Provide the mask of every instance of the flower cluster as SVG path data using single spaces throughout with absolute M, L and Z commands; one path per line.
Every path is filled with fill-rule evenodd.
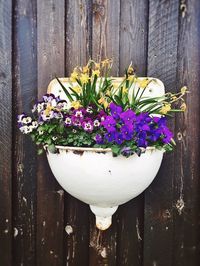
M 128 156 L 148 146 L 155 146 L 158 148 L 167 147 L 171 147 L 171 144 L 173 135 L 167 126 L 165 117 L 159 117 L 151 116 L 147 113 L 136 114 L 132 109 L 123 110 L 121 106 L 111 103 L 108 108 L 107 113 L 103 110 L 98 110 L 96 106 L 90 104 L 87 108 L 81 107 L 77 109 L 73 108 L 68 109 L 66 101 L 54 96 L 53 94 L 45 94 L 42 100 L 35 104 L 32 110 L 33 118 L 24 114 L 24 113 L 18 116 L 18 125 L 21 132 L 25 134 L 30 134 L 35 142 L 39 144 L 52 146 L 59 145 L 86 146 L 93 146 L 106 148 L 109 147 L 114 149 L 116 154 L 121 154 Z
M 161 147 L 165 145 L 169 145 L 172 141 L 173 134 L 169 129 L 166 124 L 166 117 L 155 117 L 151 116 L 147 113 L 141 113 L 137 115 L 135 112 L 130 109 L 124 111 L 121 107 L 111 103 L 110 106 L 110 115 L 106 116 L 105 120 L 101 122 L 104 129 L 103 135 L 97 134 L 96 137 L 96 142 L 100 145 L 107 144 L 122 146 L 121 150 L 126 150 L 131 147 L 133 150 L 137 150 L 140 148 L 145 148 L 148 146 L 154 146 Z
M 173 136 L 166 123 L 166 116 L 174 112 L 180 112 L 185 111 L 186 105 L 183 96 L 189 91 L 184 86 L 179 93 L 167 93 L 159 97 L 145 97 L 145 91 L 152 82 L 156 83 L 157 79 L 143 78 L 143 79 L 137 77 L 131 64 L 126 70 L 124 76 L 119 83 L 109 75 L 112 65 L 112 60 L 106 59 L 98 63 L 90 59 L 86 66 L 80 67 L 76 67 L 73 71 L 69 79 L 68 86 L 65 87 L 61 81 L 57 79 L 66 96 L 65 100 L 52 94 L 45 94 L 42 99 L 33 106 L 32 115 L 27 115 L 24 113 L 18 116 L 18 124 L 20 131 L 24 134 L 29 134 L 37 145 L 43 146 L 47 145 L 50 151 L 55 152 L 57 145 L 80 147 L 92 147 L 111 148 L 115 156 L 121 154 L 127 157 L 135 153 L 139 154 L 149 146 L 159 149 L 172 150 L 174 145 Z

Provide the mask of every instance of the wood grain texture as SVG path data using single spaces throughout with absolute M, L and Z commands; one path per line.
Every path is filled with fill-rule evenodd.
M 91 56 L 91 27 L 92 29 L 91 20 L 91 1 L 81 0 L 72 1 L 67 0 L 66 5 L 66 76 L 69 76 L 70 74 L 77 65 L 85 65 Z M 89 207 L 84 203 L 79 201 L 73 197 L 66 193 L 65 196 L 65 222 L 64 245 L 64 263 L 67 265 L 74 266 L 78 265 L 87 266 L 89 262 Z
M 92 0 L 74 0 L 76 1 L 67 0 L 66 3 L 66 75 L 68 76 L 75 66 L 80 65 L 85 65 L 91 56 L 91 31 L 92 27 L 91 22 L 91 14 Z
M 200 38 L 200 0 L 42 0 L 7 0 L 0 2 L 0 265 L 5 266 L 17 265 L 40 266 L 62 265 L 75 266 L 124 266 L 198 266 L 200 259 L 200 193 L 199 165 L 200 149 L 199 139 L 200 129 L 200 90 L 200 60 L 199 48 Z M 164 83 L 167 91 L 176 91 L 183 85 L 187 85 L 190 91 L 186 101 L 188 108 L 185 114 L 179 114 L 169 122 L 170 128 L 175 132 L 176 148 L 174 152 L 166 155 L 158 175 L 150 187 L 143 194 L 120 207 L 113 217 L 113 224 L 107 231 L 101 232 L 95 226 L 95 218 L 88 206 L 63 191 L 52 174 L 45 156 L 37 158 L 35 148 L 28 137 L 21 135 L 16 126 L 16 115 L 22 111 L 29 112 L 33 102 L 44 94 L 50 81 L 56 74 L 61 77 L 68 76 L 75 66 L 85 64 L 90 57 L 97 60 L 112 57 L 114 61 L 113 75 L 122 75 L 125 67 L 132 61 L 138 75 L 159 77 Z
M 107 58 L 112 58 L 114 63 L 113 65 L 112 74 L 117 76 L 119 73 L 119 37 L 120 15 L 120 0 L 93 0 L 93 19 L 92 38 L 93 42 L 92 43 L 92 55 L 93 59 L 98 61 Z
M 37 77 L 36 32 L 36 1 L 29 2 L 25 1 L 15 1 L 14 10 L 13 49 L 13 97 L 13 112 L 15 120 L 13 121 L 14 125 L 13 138 L 13 207 L 13 265 L 35 265 L 36 261 L 35 247 L 36 229 L 36 186 L 37 160 L 35 147 L 29 137 L 22 135 L 16 125 L 16 120 L 17 114 L 24 112 L 30 114 L 31 105 L 35 102 L 37 95 Z
M 136 69 L 137 75 L 142 76 L 146 74 L 147 63 L 148 29 L 148 0 L 137 0 L 131 1 L 133 0 L 124 1 L 122 0 L 120 10 L 120 39 L 119 43 L 120 57 L 120 75 L 123 75 L 125 70 L 132 61 L 132 63 L 134 68 Z
M 12 191 L 11 187 L 12 173 L 12 108 L 12 72 L 11 74 L 12 66 L 12 56 L 12 48 L 11 44 L 12 32 L 12 2 L 9 0 L 7 1 L 1 1 L 0 4 L 0 73 L 0 264 L 7 266 L 11 265 L 11 261 L 12 255 L 11 251 L 12 245 L 12 236 L 11 225 L 12 214 L 11 212 L 12 208 L 11 199 L 12 201 L 11 195 Z
M 140 1 L 136 0 L 134 1 L 121 1 L 120 14 L 120 76 L 123 76 L 125 70 L 132 61 L 134 67 L 137 71 L 137 75 L 146 76 L 147 49 L 147 37 L 148 33 L 147 29 L 148 23 L 148 0 Z M 144 206 L 144 196 L 143 194 L 120 207 L 118 212 L 119 214 L 118 232 L 117 245 L 117 265 L 121 266 L 124 265 L 131 265 L 134 261 L 134 265 L 142 265 L 143 257 L 143 240 Z
M 116 238 L 117 240 L 117 224 L 118 220 L 117 218 L 117 214 L 114 214 L 112 218 L 112 224 L 110 228 L 105 231 L 101 231 L 95 227 L 95 217 L 92 213 L 90 216 L 90 258 L 89 265 L 91 266 L 96 265 L 101 266 L 116 265 L 116 259 L 117 255 L 116 251 L 117 243 Z
M 176 117 L 176 136 L 177 148 L 175 154 L 176 167 L 175 168 L 174 191 L 174 225 L 173 246 L 174 250 L 173 255 L 173 265 L 175 266 L 198 265 L 200 260 L 200 204 L 200 197 L 199 193 L 200 187 L 200 182 L 199 178 L 200 166 L 198 162 L 200 157 L 200 145 L 199 141 L 200 127 L 200 119 L 199 121 L 200 108 L 199 101 L 200 97 L 200 93 L 199 89 L 200 85 L 199 75 L 200 71 L 200 53 L 199 49 L 200 39 L 200 31 L 199 27 L 200 23 L 200 2 L 192 0 L 185 3 L 185 5 L 180 6 L 179 29 L 178 62 L 178 69 L 177 73 L 178 77 L 178 87 L 185 85 L 187 85 L 191 93 L 187 95 L 187 111 L 182 115 Z
M 59 186 L 51 172 L 45 154 L 42 158 L 40 155 L 38 162 L 37 205 L 37 261 L 38 265 L 62 265 L 63 261 L 63 232 L 64 224 L 63 226 L 64 214 L 64 190 Z M 38 40 L 37 45 L 38 67 L 38 96 L 39 98 L 46 93 L 48 84 L 56 76 L 64 76 L 64 57 L 65 59 L 64 29 L 65 5 L 64 0 L 51 0 L 49 1 L 37 1 L 37 23 L 38 35 L 37 33 Z
M 119 73 L 119 42 L 120 20 L 120 1 L 95 0 L 93 3 L 93 13 L 92 44 L 92 57 L 97 61 L 102 60 L 106 58 L 113 58 L 113 66 L 112 75 L 117 76 Z M 117 249 L 117 214 L 113 216 L 113 222 L 111 228 L 105 231 L 100 231 L 96 228 L 94 215 L 90 211 L 90 259 L 89 264 L 90 266 L 97 265 L 116 265 Z
M 167 266 L 172 265 L 173 245 L 173 192 L 173 182 L 176 164 L 174 157 L 175 153 L 165 155 L 160 171 L 153 183 L 145 192 L 145 211 L 144 234 L 144 265 L 158 265 Z M 179 5 L 178 1 L 167 1 L 163 0 L 159 1 L 149 0 L 149 24 L 148 47 L 148 76 L 152 76 L 161 79 L 164 83 L 167 91 L 176 91 L 177 81 L 177 57 L 178 35 L 178 25 Z M 174 133 L 174 119 L 168 124 Z

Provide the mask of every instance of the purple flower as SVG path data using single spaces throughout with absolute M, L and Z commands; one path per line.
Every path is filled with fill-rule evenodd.
M 72 120 L 72 125 L 75 126 L 80 127 L 82 124 L 82 119 L 73 115 L 71 118 Z
M 133 126 L 131 125 L 125 125 L 121 127 L 120 130 L 124 139 L 127 140 L 131 140 L 133 136 Z
M 168 143 L 170 142 L 173 136 L 173 134 L 169 129 L 168 127 L 164 127 L 162 132 L 164 136 L 163 140 L 162 138 L 163 143 L 167 144 Z
M 95 139 L 96 143 L 99 144 L 103 144 L 103 139 L 102 135 L 98 134 L 96 134 Z
M 84 110 L 82 109 L 76 109 L 78 110 L 74 110 L 74 114 L 76 116 L 74 117 L 83 118 L 84 114 Z
M 101 122 L 101 123 L 108 132 L 113 132 L 117 129 L 115 127 L 116 123 L 115 119 L 111 116 L 107 116 L 105 120 Z
M 124 142 L 123 135 L 120 133 L 116 132 L 115 135 L 115 142 L 119 145 L 120 145 Z
M 148 144 L 146 139 L 147 135 L 145 131 L 143 131 L 138 134 L 137 146 L 140 147 L 145 147 L 146 148 Z
M 86 120 L 82 122 L 82 126 L 84 130 L 88 132 L 92 132 L 93 130 L 93 123 L 91 119 L 86 119 Z
M 105 134 L 105 139 L 109 142 L 113 142 L 115 139 L 115 132 L 109 132 Z
M 106 119 L 107 115 L 104 110 L 101 110 L 98 115 L 97 118 L 101 119 L 100 120 L 100 121 L 104 121 Z
M 155 142 L 159 139 L 161 134 L 161 130 L 159 129 L 152 129 L 154 130 L 150 130 L 150 132 L 148 133 L 150 133 L 149 137 L 150 141 Z
M 136 115 L 134 111 L 133 113 L 133 111 L 129 109 L 129 110 L 126 111 L 121 113 L 120 116 L 120 117 L 122 120 L 124 124 L 133 124 L 133 123 L 136 119 Z
M 114 104 L 115 103 L 110 103 L 110 107 L 109 105 L 111 113 L 114 119 L 119 119 L 120 115 L 122 112 L 122 107 Z

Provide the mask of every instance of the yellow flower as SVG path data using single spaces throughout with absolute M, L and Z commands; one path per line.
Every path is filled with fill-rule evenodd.
M 100 63 L 95 63 L 95 69 L 100 69 Z
M 128 87 L 127 89 L 125 85 L 122 90 L 123 95 L 124 94 L 128 93 Z
M 78 87 L 80 86 L 76 86 L 72 88 L 74 89 L 73 90 L 78 93 L 81 93 L 82 92 L 82 88 Z
M 107 109 L 107 108 L 109 104 L 106 100 L 103 104 L 105 109 Z
M 109 66 L 112 62 L 112 60 L 107 58 L 108 59 L 106 59 L 102 61 L 101 62 L 102 66 L 104 67 Z
M 82 68 L 82 72 L 85 74 L 86 73 L 88 73 L 89 69 L 88 65 L 87 65 Z
M 144 89 L 145 88 L 146 88 L 149 82 L 148 78 L 146 79 L 138 80 L 137 83 L 138 81 L 138 85 L 139 87 Z
M 170 104 L 167 104 L 163 105 L 160 111 L 161 114 L 167 114 L 171 109 L 171 105 Z
M 86 74 L 81 74 L 80 80 L 82 84 L 84 84 L 88 82 L 89 78 L 90 77 Z
M 100 70 L 94 70 L 93 69 L 92 74 L 94 77 L 96 74 L 97 78 L 100 74 Z
M 136 77 L 133 75 L 129 75 L 131 76 L 128 76 L 127 81 L 128 79 L 131 83 L 134 79 Z
M 107 96 L 110 96 L 111 95 L 111 91 L 109 90 L 107 90 L 106 93 Z
M 76 109 L 80 108 L 82 105 L 81 106 L 80 101 L 74 101 L 72 102 L 71 103 L 71 107 L 74 107 Z
M 119 84 L 118 82 L 114 82 L 112 83 L 113 87 L 114 88 L 118 88 Z
M 175 101 L 177 100 L 177 98 L 174 94 L 174 96 L 172 96 L 172 100 Z
M 44 112 L 46 116 L 48 116 L 50 112 L 53 108 L 50 104 L 48 104 Z
M 187 91 L 187 87 L 185 86 L 181 88 L 181 92 L 183 96 Z
M 78 79 L 78 72 L 75 70 L 71 73 L 70 80 L 73 82 L 77 81 L 75 80 Z
M 103 105 L 105 109 L 107 108 L 109 104 L 108 103 L 104 97 L 102 97 L 98 100 L 98 104 L 99 103 Z
M 186 103 L 182 103 L 180 107 L 180 109 L 184 112 L 186 109 L 187 108 Z
M 132 75 L 134 72 L 134 70 L 132 66 L 131 65 L 129 66 L 127 71 L 129 75 Z

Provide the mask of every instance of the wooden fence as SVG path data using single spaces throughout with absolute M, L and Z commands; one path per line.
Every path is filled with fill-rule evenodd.
M 51 0 L 0 0 L 0 265 L 49 266 L 53 265 L 90 266 L 106 265 L 111 266 L 194 266 L 200 264 L 200 147 L 199 143 L 200 125 L 200 0 Z M 176 151 L 166 155 L 158 176 L 149 188 L 140 196 L 119 208 L 114 216 L 112 228 L 102 233 L 95 228 L 94 217 L 87 206 L 65 193 L 55 180 L 48 166 L 45 156 L 37 157 L 35 147 L 28 138 L 21 135 L 16 126 L 16 115 L 23 111 L 28 111 L 32 103 L 46 92 L 47 85 L 56 73 L 59 77 L 68 76 L 75 65 L 85 63 L 91 57 L 95 59 L 113 57 L 115 65 L 113 75 L 120 75 L 131 60 L 139 75 L 160 78 L 165 84 L 167 91 L 176 91 L 181 85 L 187 85 L 191 93 L 187 97 L 187 111 L 171 120 L 170 125 L 174 131 L 177 144 Z

